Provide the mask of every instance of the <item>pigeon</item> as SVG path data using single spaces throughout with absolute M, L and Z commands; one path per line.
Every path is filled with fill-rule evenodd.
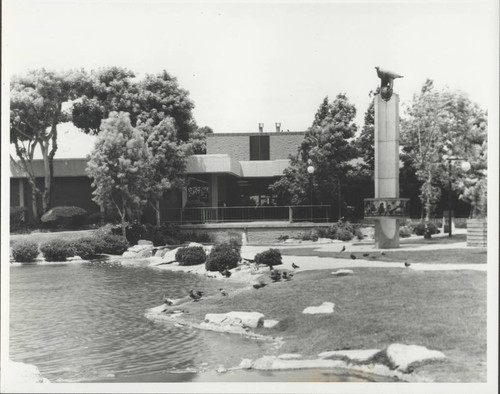
M 288 272 L 287 279 L 287 280 L 291 280 L 293 277 L 294 275 L 291 271 L 289 274 Z
M 220 288 L 219 290 L 222 296 L 227 296 L 228 294 L 224 289 Z
M 299 266 L 294 263 L 292 263 L 292 268 L 294 269 L 301 268 Z
M 408 267 L 406 268 L 410 267 L 411 264 L 407 262 L 404 263 L 405 267 Z
M 202 292 L 198 291 L 194 292 L 193 290 L 190 290 L 189 295 L 193 300 L 194 301 L 198 301 L 202 296 Z
M 288 276 L 287 272 L 282 272 L 282 279 L 287 280 L 288 280 Z
M 226 268 L 222 269 L 224 270 L 219 271 L 221 275 L 222 275 L 228 278 L 231 276 L 231 272 Z
M 364 257 L 368 257 L 369 255 L 369 253 L 364 253 L 363 255 Z
M 385 253 L 383 252 L 380 253 L 382 254 L 380 255 L 385 256 Z
M 279 271 L 277 270 L 273 270 L 271 273 L 270 278 L 275 282 L 280 280 L 281 279 L 281 275 Z
M 356 256 L 354 254 L 350 254 L 350 258 L 354 260 L 356 259 Z
M 167 298 L 165 294 L 163 294 L 162 301 L 167 305 L 173 305 L 173 301 L 171 299 Z
M 346 249 L 345 244 L 340 251 L 340 252 L 344 252 Z

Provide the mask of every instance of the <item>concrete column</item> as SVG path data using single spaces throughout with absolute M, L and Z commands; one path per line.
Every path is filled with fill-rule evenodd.
M 24 180 L 23 178 L 19 178 L 18 180 L 19 194 L 19 205 L 20 207 L 24 207 L 25 206 L 24 195 Z
M 390 100 L 386 102 L 380 95 L 375 96 L 375 198 L 385 198 L 383 197 L 395 198 L 399 198 L 399 96 L 394 93 Z M 378 248 L 399 248 L 399 220 L 392 218 L 377 218 L 375 221 L 375 246 Z
M 181 193 L 181 207 L 184 208 L 187 202 L 188 195 L 187 191 L 187 187 L 183 187 Z
M 218 178 L 217 174 L 210 174 L 210 184 L 209 191 L 210 193 L 209 198 L 210 206 L 214 208 L 218 207 Z

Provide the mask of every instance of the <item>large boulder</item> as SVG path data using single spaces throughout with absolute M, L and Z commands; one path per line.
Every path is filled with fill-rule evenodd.
M 25 384 L 42 383 L 50 383 L 48 379 L 42 377 L 39 370 L 35 365 L 27 364 L 20 362 L 15 362 L 11 360 L 7 360 L 4 366 L 3 375 L 7 377 L 10 384 L 14 386 L 18 384 L 21 385 Z
M 59 206 L 51 209 L 43 215 L 42 214 L 41 221 L 50 226 L 80 226 L 84 224 L 87 213 L 85 209 L 79 207 L 73 206 Z
M 263 324 L 264 316 L 262 313 L 256 312 L 230 312 L 223 314 L 217 314 L 213 313 L 205 315 L 205 322 L 221 326 L 239 326 L 245 328 L 257 328 Z
M 391 365 L 390 366 L 403 372 L 416 365 L 421 365 L 432 361 L 445 359 L 446 357 L 442 352 L 435 350 L 430 350 L 423 346 L 399 344 L 390 344 L 386 350 L 387 359 Z
M 330 302 L 324 302 L 319 306 L 311 306 L 304 309 L 302 313 L 307 314 L 330 314 L 334 312 L 334 303 Z

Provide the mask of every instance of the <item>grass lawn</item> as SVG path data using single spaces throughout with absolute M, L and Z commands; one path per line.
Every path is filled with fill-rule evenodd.
M 436 363 L 418 368 L 415 373 L 421 373 L 435 381 L 486 381 L 486 276 L 484 272 L 465 271 L 427 272 L 402 269 L 356 268 L 353 276 L 335 277 L 328 271 L 322 270 L 297 273 L 292 281 L 272 284 L 258 290 L 252 289 L 233 292 L 226 298 L 207 288 L 207 298 L 199 302 L 182 305 L 189 311 L 188 317 L 196 321 L 202 321 L 206 313 L 225 313 L 231 311 L 257 311 L 263 313 L 266 319 L 276 319 L 281 322 L 273 329 L 259 329 L 255 331 L 267 335 L 284 337 L 285 342 L 279 353 L 297 352 L 305 356 L 315 357 L 318 353 L 329 350 L 383 348 L 392 343 L 415 344 L 442 351 L 448 358 L 447 362 Z M 335 302 L 335 313 L 328 315 L 303 315 L 302 310 L 308 306 L 320 305 L 324 301 Z
M 281 248 L 282 255 L 311 256 L 338 258 L 348 258 L 351 253 L 358 258 L 369 260 L 391 262 L 401 262 L 406 261 L 410 263 L 425 263 L 456 264 L 483 264 L 487 263 L 487 248 L 481 248 L 442 249 L 434 250 L 417 250 L 413 251 L 403 250 L 396 250 L 398 249 L 384 251 L 384 256 L 379 251 L 373 252 L 349 252 L 349 246 L 345 252 L 327 252 L 316 250 L 312 248 Z M 362 256 L 366 253 L 370 256 Z
M 10 244 L 23 240 L 28 240 L 36 242 L 40 244 L 50 240 L 57 239 L 72 240 L 90 236 L 97 230 L 77 230 L 73 231 L 65 231 L 43 232 L 34 232 L 27 234 L 10 234 Z

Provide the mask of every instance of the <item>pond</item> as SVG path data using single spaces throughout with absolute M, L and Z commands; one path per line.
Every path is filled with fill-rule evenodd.
M 207 279 L 194 275 L 134 266 L 126 266 L 119 263 L 100 261 L 96 262 L 49 265 L 11 265 L 10 273 L 10 359 L 36 365 L 43 376 L 54 382 L 130 382 L 215 381 L 219 380 L 238 381 L 284 381 L 311 380 L 311 372 L 287 372 L 261 374 L 244 372 L 222 375 L 211 372 L 221 365 L 228 368 L 238 365 L 242 358 L 254 359 L 270 352 L 269 342 L 246 338 L 236 335 L 222 334 L 175 326 L 169 323 L 149 321 L 144 315 L 146 309 L 159 305 L 163 292 L 176 299 L 185 296 L 190 288 L 203 289 Z M 363 381 L 375 379 L 338 374 L 328 378 L 330 372 L 314 371 L 322 380 Z

